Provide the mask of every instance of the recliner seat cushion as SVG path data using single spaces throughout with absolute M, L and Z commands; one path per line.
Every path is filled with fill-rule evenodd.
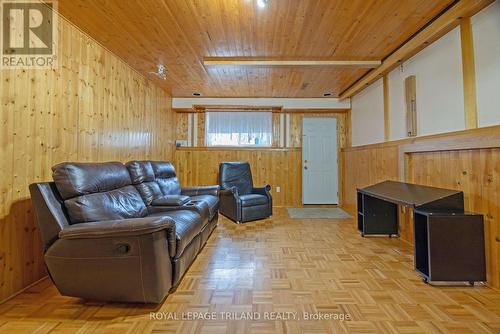
M 154 217 L 161 217 L 165 216 L 170 217 L 174 220 L 175 224 L 176 242 L 176 250 L 175 254 L 169 254 L 173 257 L 176 258 L 181 256 L 185 249 L 197 235 L 201 232 L 203 225 L 202 219 L 199 214 L 194 211 L 182 210 L 178 210 L 172 211 L 159 212 L 148 215 Z
M 241 195 L 240 197 L 242 206 L 245 207 L 268 204 L 268 200 L 266 196 L 258 194 L 249 194 L 245 195 Z
M 109 162 L 105 163 L 62 163 L 53 167 L 53 178 L 56 186 L 63 199 L 71 224 L 108 220 L 144 217 L 147 213 L 147 209 L 139 193 L 131 184 L 130 176 L 126 167 L 118 162 Z

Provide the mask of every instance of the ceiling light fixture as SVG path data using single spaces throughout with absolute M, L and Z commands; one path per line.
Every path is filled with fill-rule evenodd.
M 257 0 L 257 6 L 260 8 L 265 8 L 268 2 L 268 0 Z

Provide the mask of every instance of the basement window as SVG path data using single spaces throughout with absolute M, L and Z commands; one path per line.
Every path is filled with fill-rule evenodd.
M 206 142 L 206 146 L 224 146 L 247 147 L 272 147 L 272 112 L 244 112 L 230 111 L 228 112 L 207 112 L 205 120 L 206 124 L 205 130 Z

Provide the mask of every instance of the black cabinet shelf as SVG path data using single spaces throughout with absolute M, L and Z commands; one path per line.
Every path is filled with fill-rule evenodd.
M 425 281 L 464 282 L 472 283 L 486 281 L 485 261 L 484 230 L 483 216 L 479 214 L 446 211 L 434 212 L 414 210 L 414 260 L 415 270 L 421 274 Z
M 361 232 L 362 236 L 369 235 L 384 235 L 386 234 L 390 236 L 398 234 L 397 213 L 397 205 L 377 198 L 369 195 L 360 193 L 358 191 L 358 197 L 361 201 L 361 207 L 364 211 L 358 212 L 358 230 Z

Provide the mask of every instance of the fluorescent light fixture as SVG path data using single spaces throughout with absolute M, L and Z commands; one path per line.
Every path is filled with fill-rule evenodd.
M 268 0 L 257 0 L 257 6 L 261 8 L 265 8 L 268 2 Z

